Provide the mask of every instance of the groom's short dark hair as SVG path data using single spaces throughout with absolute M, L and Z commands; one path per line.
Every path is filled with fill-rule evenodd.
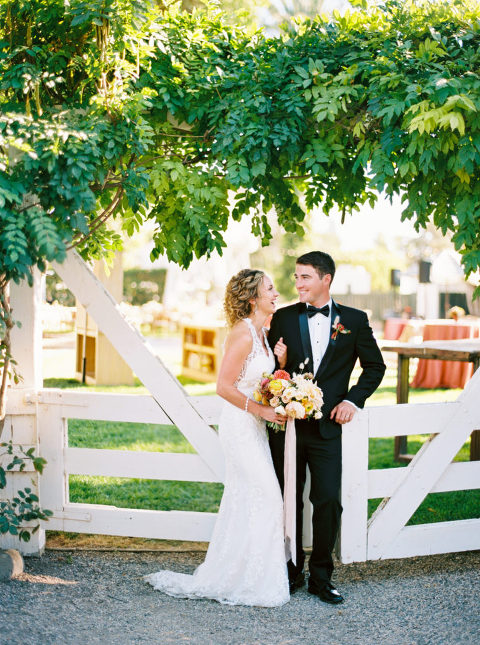
M 335 264 L 333 258 L 327 253 L 320 251 L 313 251 L 304 254 L 297 258 L 296 263 L 303 265 L 309 265 L 315 268 L 321 278 L 326 274 L 330 274 L 333 280 L 335 273 Z

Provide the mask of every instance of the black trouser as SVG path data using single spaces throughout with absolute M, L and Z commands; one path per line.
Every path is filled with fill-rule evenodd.
M 318 587 L 330 580 L 333 570 L 332 554 L 339 526 L 342 509 L 339 499 L 341 480 L 341 436 L 331 439 L 325 439 L 320 436 L 317 422 L 296 421 L 297 453 L 296 469 L 297 487 L 296 537 L 297 553 L 297 563 L 288 562 L 289 579 L 293 580 L 303 569 L 305 557 L 302 545 L 303 494 L 306 477 L 306 467 L 308 463 L 311 476 L 311 485 L 310 500 L 313 506 L 313 540 L 312 551 L 309 562 L 309 586 Z M 283 474 L 285 433 L 281 431 L 277 432 L 270 430 L 270 446 L 275 470 L 283 492 Z

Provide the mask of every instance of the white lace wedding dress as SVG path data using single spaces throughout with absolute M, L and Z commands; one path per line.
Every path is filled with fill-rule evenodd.
M 264 420 L 236 407 L 225 401 L 219 423 L 219 435 L 225 456 L 226 470 L 224 491 L 215 526 L 205 560 L 191 576 L 164 570 L 149 575 L 144 578 L 156 589 L 175 597 L 213 599 L 224 604 L 272 607 L 283 605 L 290 599 L 284 544 L 282 496 L 272 463 Z M 271 372 L 274 367 L 274 359 L 265 337 L 267 355 L 249 318 L 244 320 L 252 333 L 253 343 L 252 349 L 244 364 L 236 385 L 241 392 L 251 397 L 255 386 L 264 371 Z

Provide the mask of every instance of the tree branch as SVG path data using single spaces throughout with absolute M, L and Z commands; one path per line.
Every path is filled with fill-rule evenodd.
M 160 136 L 168 138 L 187 138 L 207 140 L 211 138 L 211 137 L 204 135 L 194 135 L 186 133 L 171 133 L 161 132 L 161 131 L 157 133 L 157 136 Z
M 1 435 L 6 414 L 6 391 L 11 355 L 11 344 L 10 331 L 14 325 L 7 291 L 8 285 L 3 279 L 0 288 L 0 316 L 5 327 L 5 332 L 4 337 L 0 345 L 0 358 L 3 358 L 3 364 L 0 385 L 0 435 Z
M 31 208 L 37 207 L 41 207 L 42 206 L 40 202 L 36 202 L 38 203 L 29 204 L 24 206 L 20 208 L 15 210 L 16 213 L 21 213 Z
M 123 186 L 119 186 L 118 190 L 109 206 L 91 223 L 89 233 L 81 237 L 75 236 L 72 240 L 72 244 L 67 247 L 67 251 L 83 243 L 104 223 L 105 223 L 114 212 L 119 203 L 124 191 Z

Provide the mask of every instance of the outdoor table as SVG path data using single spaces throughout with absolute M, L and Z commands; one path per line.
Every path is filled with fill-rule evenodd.
M 424 341 L 420 343 L 400 343 L 393 341 L 381 341 L 381 350 L 394 352 L 398 353 L 397 382 L 397 403 L 407 403 L 409 392 L 409 364 L 410 358 L 419 358 L 429 360 L 435 359 L 441 361 L 458 361 L 462 363 L 472 363 L 472 374 L 480 365 L 480 339 L 464 339 L 445 341 Z M 395 437 L 395 448 L 394 457 L 396 461 L 411 461 L 412 455 L 406 454 L 407 436 L 402 437 Z M 471 435 L 470 460 L 480 460 L 480 430 L 475 430 Z
M 450 358 L 444 360 L 419 360 L 415 376 L 411 384 L 413 388 L 463 388 L 473 373 L 473 366 L 465 362 L 455 361 Z M 480 321 L 474 320 L 446 320 L 426 321 L 423 330 L 423 341 L 447 341 L 461 339 L 474 339 L 480 337 Z

